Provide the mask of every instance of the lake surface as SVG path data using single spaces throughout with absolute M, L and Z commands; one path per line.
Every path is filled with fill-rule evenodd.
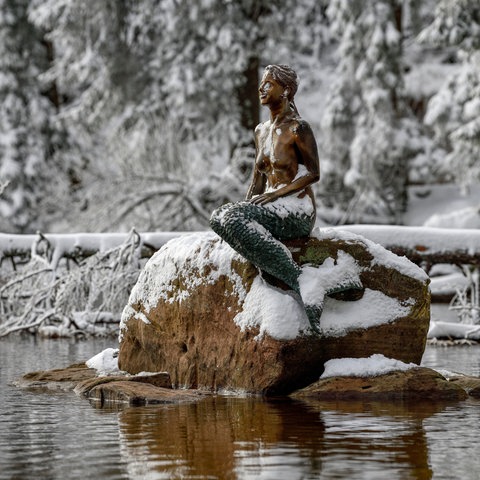
M 0 340 L 0 479 L 276 479 L 389 479 L 480 479 L 480 401 L 471 399 L 460 403 L 404 402 L 303 402 L 283 400 L 269 401 L 254 397 L 214 397 L 196 404 L 109 409 L 99 409 L 72 393 L 35 393 L 14 388 L 10 383 L 25 372 L 66 366 L 89 358 L 116 343 L 111 339 L 93 340 L 81 342 L 12 337 Z M 480 346 L 458 346 L 454 347 L 428 347 L 423 359 L 423 365 L 480 376 Z

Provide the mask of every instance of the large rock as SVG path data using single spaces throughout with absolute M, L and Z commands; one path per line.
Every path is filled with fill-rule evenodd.
M 206 233 L 183 236 L 169 242 L 150 259 L 133 290 L 128 304 L 123 313 L 120 337 L 119 368 L 133 374 L 143 371 L 168 371 L 175 387 L 212 389 L 235 389 L 268 394 L 288 393 L 316 381 L 322 372 L 325 360 L 341 357 L 367 357 L 375 353 L 407 362 L 419 363 L 424 351 L 429 321 L 429 305 L 428 278 L 424 272 L 410 262 L 359 236 L 332 230 L 322 230 L 310 238 L 288 243 L 288 247 L 298 263 L 318 266 L 319 274 L 329 279 L 345 277 L 345 273 L 361 282 L 363 289 L 346 291 L 326 298 L 319 335 L 311 331 L 302 305 L 294 294 L 285 291 L 271 279 L 265 280 L 254 267 L 213 234 Z

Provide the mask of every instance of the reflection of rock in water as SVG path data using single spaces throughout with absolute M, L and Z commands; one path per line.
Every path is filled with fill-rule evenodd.
M 324 474 L 337 475 L 342 478 L 352 478 L 356 475 L 358 466 L 364 470 L 370 471 L 369 462 L 379 462 L 379 467 L 391 465 L 397 473 L 396 477 L 389 471 L 389 478 L 408 478 L 425 480 L 432 479 L 433 473 L 429 459 L 428 441 L 423 424 L 424 420 L 443 411 L 456 402 L 408 401 L 382 402 L 356 400 L 344 401 L 307 399 L 303 402 L 312 410 L 321 413 L 325 428 L 325 434 L 322 449 L 324 468 Z
M 129 473 L 137 475 L 158 472 L 169 473 L 169 478 L 190 475 L 199 478 L 236 478 L 235 472 L 253 472 L 267 471 L 271 478 L 286 478 L 286 472 L 291 472 L 288 478 L 301 478 L 320 473 L 324 430 L 320 414 L 304 405 L 288 401 L 268 402 L 254 398 L 217 397 L 197 404 L 170 406 L 166 407 L 126 409 L 120 413 L 120 428 L 122 453 L 129 466 Z
M 426 402 L 386 402 L 284 401 L 273 402 L 254 398 L 217 397 L 195 404 L 163 407 L 127 409 L 120 413 L 120 430 L 123 459 L 128 463 L 130 475 L 154 475 L 161 472 L 169 478 L 184 476 L 199 478 L 224 478 L 253 477 L 301 479 L 306 478 L 357 478 L 360 471 L 377 478 L 387 478 L 378 475 L 387 474 L 389 478 L 409 478 L 426 480 L 432 478 L 427 439 L 422 420 L 444 410 L 450 404 Z

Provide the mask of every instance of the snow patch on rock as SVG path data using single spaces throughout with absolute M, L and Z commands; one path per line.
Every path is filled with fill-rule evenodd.
M 321 229 L 317 228 L 313 231 L 312 235 L 321 240 L 324 239 L 339 240 L 347 242 L 358 242 L 363 244 L 373 257 L 372 264 L 376 264 L 397 270 L 404 275 L 409 276 L 423 282 L 427 280 L 428 276 L 425 271 L 416 265 L 407 258 L 396 255 L 379 244 L 372 241 L 364 237 L 351 232 L 351 231 L 329 228 Z
M 383 324 L 389 323 L 397 319 L 408 315 L 413 303 L 413 299 L 403 303 L 396 299 L 390 297 L 379 291 L 369 289 L 365 289 L 363 297 L 359 300 L 352 302 L 339 301 L 332 298 L 326 297 L 323 314 L 320 320 L 320 329 L 322 334 L 326 336 L 341 336 L 354 329 L 364 329 Z
M 234 317 L 235 323 L 243 330 L 251 328 L 259 328 L 258 340 L 266 333 L 273 338 L 281 340 L 288 340 L 296 338 L 302 332 L 306 332 L 309 328 L 309 323 L 305 311 L 298 298 L 292 293 L 284 291 L 269 285 L 258 275 L 254 280 L 243 304 L 243 310 Z
M 118 356 L 119 350 L 112 348 L 107 348 L 93 357 L 89 359 L 86 363 L 87 367 L 92 368 L 96 370 L 99 376 L 108 375 L 114 375 L 124 373 L 119 369 L 118 364 Z
M 320 378 L 339 377 L 349 376 L 358 377 L 370 377 L 379 376 L 394 371 L 405 371 L 419 366 L 413 363 L 405 363 L 399 360 L 388 358 L 381 354 L 374 354 L 367 358 L 342 358 L 329 360 L 325 364 L 325 370 Z
M 233 320 L 243 330 L 250 328 L 259 328 L 257 339 L 267 335 L 280 340 L 289 340 L 309 332 L 309 324 L 302 300 L 296 293 L 283 291 L 268 284 L 258 275 L 247 292 L 241 278 L 232 268 L 232 261 L 244 262 L 243 258 L 212 232 L 184 235 L 168 242 L 148 261 L 135 286 L 122 316 L 120 338 L 128 326 L 128 322 L 132 317 L 148 323 L 146 314 L 161 300 L 172 303 L 184 301 L 196 287 L 203 283 L 214 283 L 223 275 L 230 279 L 242 310 Z M 340 250 L 336 260 L 329 258 L 317 268 L 305 265 L 300 280 L 302 295 L 307 291 L 308 303 L 321 304 L 324 300 L 324 310 L 320 322 L 320 334 L 326 336 L 341 336 L 354 329 L 362 329 L 387 323 L 409 315 L 413 300 L 400 301 L 375 290 L 365 289 L 363 297 L 356 301 L 339 301 L 324 295 L 337 285 L 360 284 L 360 268 L 353 257 Z M 364 243 L 374 258 L 374 262 L 394 268 L 405 274 L 424 280 L 428 278 L 422 270 L 405 258 L 400 258 L 368 240 L 353 233 L 327 229 L 316 232 L 318 238 Z M 137 312 L 132 306 L 138 303 L 143 306 L 145 314 Z

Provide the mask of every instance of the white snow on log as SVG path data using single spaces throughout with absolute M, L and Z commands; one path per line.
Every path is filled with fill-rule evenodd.
M 70 255 L 74 255 L 79 249 L 91 253 L 107 251 L 124 243 L 131 233 L 75 233 L 71 234 L 44 234 L 43 236 L 48 242 L 52 251 L 52 264 L 57 265 L 59 259 L 63 256 Z M 30 252 L 35 245 L 40 241 L 40 235 L 21 235 L 0 233 L 0 254 L 5 256 L 20 252 Z M 139 234 L 142 243 L 150 245 L 154 248 L 159 248 L 172 239 L 185 234 L 184 232 L 149 232 Z
M 466 252 L 472 256 L 480 256 L 480 230 L 472 229 L 457 229 L 424 227 L 372 225 L 344 225 L 340 227 L 318 228 L 314 232 L 333 230 L 337 236 L 340 232 L 349 232 L 360 235 L 389 249 L 399 247 L 415 251 L 419 245 L 427 250 L 423 250 L 430 254 L 453 252 Z M 97 251 L 104 251 L 122 244 L 130 233 L 75 233 L 73 234 L 44 234 L 55 251 L 55 257 L 59 258 L 63 255 L 73 255 L 79 249 Z M 21 235 L 0 233 L 0 253 L 6 256 L 16 252 L 30 252 L 32 247 L 39 239 L 39 235 Z M 142 242 L 158 249 L 172 239 L 182 236 L 189 236 L 193 232 L 146 232 L 139 234 Z
M 388 358 L 381 354 L 374 354 L 367 358 L 342 358 L 329 360 L 325 364 L 325 370 L 320 378 L 339 377 L 373 377 L 382 375 L 394 371 L 405 371 L 419 366 L 413 363 L 407 364 L 399 360 Z
M 480 340 L 480 325 L 465 324 L 459 323 L 436 321 L 431 321 L 427 337 L 428 339 L 437 338 L 461 339 Z
M 449 274 L 431 278 L 430 288 L 432 295 L 450 294 L 452 295 L 456 293 L 457 289 L 461 290 L 465 289 L 468 285 L 468 280 L 466 276 L 461 273 L 453 273 Z
M 416 250 L 419 245 L 423 247 L 425 252 L 432 254 L 437 253 L 454 252 L 458 251 L 462 252 L 466 252 L 471 255 L 480 255 L 480 230 L 470 229 L 458 229 L 423 227 L 393 226 L 369 225 L 345 225 L 341 227 L 334 227 L 334 231 L 348 231 L 365 237 L 372 241 L 380 244 L 386 248 L 401 247 Z

